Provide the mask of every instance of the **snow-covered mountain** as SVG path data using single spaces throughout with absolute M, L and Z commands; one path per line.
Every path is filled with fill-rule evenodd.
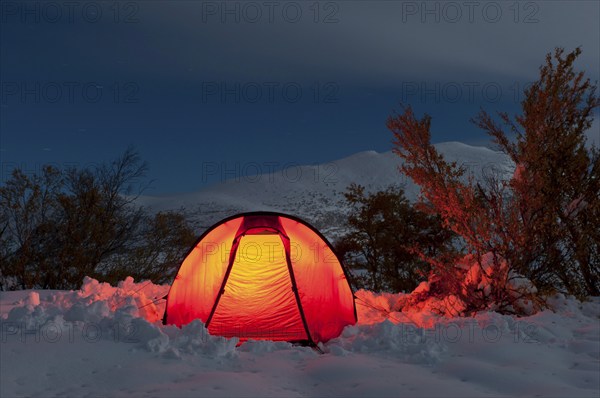
M 184 208 L 188 211 L 200 231 L 225 217 L 244 211 L 278 211 L 296 215 L 309 221 L 326 234 L 331 236 L 342 224 L 344 212 L 343 193 L 352 182 L 365 186 L 370 192 L 394 185 L 403 186 L 408 198 L 412 200 L 416 199 L 419 191 L 417 186 L 409 179 L 398 171 L 401 159 L 391 152 L 380 153 L 373 151 L 365 151 L 345 158 L 322 164 L 290 167 L 267 174 L 248 176 L 237 176 L 229 180 L 209 186 L 198 192 L 169 196 L 146 196 L 139 198 L 141 204 L 155 210 L 164 210 Z M 496 169 L 512 174 L 513 165 L 506 155 L 488 148 L 471 146 L 458 142 L 436 143 L 436 148 L 450 161 L 455 161 L 466 166 L 469 174 L 479 179 L 487 170 Z

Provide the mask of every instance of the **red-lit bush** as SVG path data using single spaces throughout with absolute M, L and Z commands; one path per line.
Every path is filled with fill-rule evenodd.
M 395 136 L 395 152 L 404 160 L 402 171 L 420 185 L 424 197 L 447 226 L 464 240 L 468 257 L 480 270 L 480 275 L 486 279 L 487 295 L 465 283 L 465 269 L 459 264 L 448 260 L 430 259 L 432 266 L 431 286 L 428 295 L 442 298 L 454 295 L 464 302 L 466 310 L 484 309 L 494 305 L 509 312 L 524 312 L 511 305 L 515 296 L 507 282 L 510 275 L 528 278 L 542 293 L 557 291 L 583 296 L 600 294 L 600 156 L 597 148 L 586 148 L 586 132 L 592 125 L 594 109 L 600 105 L 595 86 L 580 72 L 574 72 L 573 64 L 580 53 L 579 48 L 566 56 L 561 48 L 552 55 L 548 54 L 537 81 L 526 90 L 521 113 L 513 120 L 505 113 L 499 114 L 507 132 L 482 110 L 474 122 L 493 137 L 501 150 L 508 154 L 516 165 L 516 173 L 511 177 L 490 174 L 483 183 L 465 178 L 465 168 L 458 164 L 447 162 L 431 143 L 431 117 L 427 115 L 418 120 L 409 106 L 401 113 L 388 118 L 388 126 Z

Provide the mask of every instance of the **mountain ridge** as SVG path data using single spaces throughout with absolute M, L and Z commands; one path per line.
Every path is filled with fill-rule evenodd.
M 411 180 L 401 173 L 398 168 L 402 163 L 401 159 L 391 151 L 381 153 L 367 150 L 330 162 L 313 165 L 297 165 L 267 173 L 248 176 L 237 175 L 230 179 L 210 185 L 198 191 L 183 194 L 154 196 L 141 196 L 137 201 L 142 205 L 155 211 L 165 211 L 183 208 L 187 211 L 197 230 L 201 231 L 221 219 L 233 214 L 248 211 L 276 211 L 297 215 L 323 229 L 326 235 L 333 234 L 342 227 L 345 211 L 343 203 L 343 193 L 351 183 L 363 185 L 368 192 L 384 189 L 391 185 L 403 187 L 408 199 L 414 201 L 418 198 L 419 188 Z M 509 175 L 515 169 L 507 155 L 485 147 L 472 146 L 458 142 L 445 142 L 434 145 L 447 161 L 454 161 L 467 167 L 467 174 L 480 180 L 487 170 L 493 168 Z

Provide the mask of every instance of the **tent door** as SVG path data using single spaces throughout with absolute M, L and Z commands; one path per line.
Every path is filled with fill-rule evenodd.
M 289 341 L 308 339 L 306 333 L 292 287 L 290 275 L 286 261 L 285 250 L 280 236 L 276 234 L 255 234 L 241 237 L 230 273 L 219 301 L 209 325 L 209 333 L 230 337 L 239 337 L 241 341 L 254 338 Z

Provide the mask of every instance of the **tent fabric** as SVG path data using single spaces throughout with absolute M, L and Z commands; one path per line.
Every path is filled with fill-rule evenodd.
M 256 212 L 237 215 L 219 222 L 202 235 L 184 260 L 167 297 L 164 323 L 182 326 L 197 318 L 203 321 L 211 334 L 240 338 L 241 342 L 250 339 L 261 339 L 302 342 L 313 344 L 337 337 L 345 326 L 356 323 L 356 310 L 353 295 L 343 265 L 335 254 L 330 243 L 314 228 L 296 217 L 270 212 Z

